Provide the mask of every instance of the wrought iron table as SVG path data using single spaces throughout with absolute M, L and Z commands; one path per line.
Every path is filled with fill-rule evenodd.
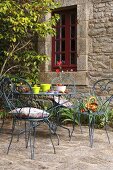
M 29 92 L 23 93 L 21 94 L 24 95 L 29 95 L 29 96 L 33 95 L 33 96 L 37 102 L 40 107 L 44 107 L 40 104 L 40 100 L 51 100 L 53 104 L 52 106 L 53 108 L 55 107 L 59 109 L 61 107 L 70 107 L 70 109 L 73 104 L 70 101 L 71 96 L 74 96 L 75 94 L 74 92 L 60 93 L 62 92 L 53 91 L 51 92 L 41 92 L 36 94 L 34 93 Z M 56 126 L 54 126 L 54 130 L 57 129 L 58 126 L 63 127 L 61 128 L 67 129 L 69 133 L 69 138 L 71 135 L 70 129 L 64 126 L 60 123 L 60 113 L 57 109 L 57 119 L 55 123 L 56 123 Z M 49 109 L 51 109 L 50 107 Z

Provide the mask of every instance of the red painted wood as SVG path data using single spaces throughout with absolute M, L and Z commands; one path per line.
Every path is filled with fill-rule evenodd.
M 72 70 L 75 71 L 77 70 L 77 66 L 75 62 L 75 64 L 70 64 L 70 62 L 71 52 L 74 52 L 76 56 L 76 61 L 77 59 L 77 9 L 75 8 L 70 10 L 69 9 L 58 11 L 56 12 L 59 13 L 61 16 L 61 14 L 65 14 L 65 25 L 61 25 L 62 26 L 61 27 L 65 27 L 65 38 L 61 39 L 63 38 L 57 38 L 56 40 L 56 37 L 53 37 L 52 40 L 52 58 L 51 62 L 52 60 L 51 66 L 52 64 L 52 71 L 54 71 L 58 68 L 56 64 L 55 66 L 55 57 L 56 53 L 55 48 L 55 41 L 57 40 L 61 40 L 59 41 L 65 40 L 65 51 L 57 51 L 57 54 L 64 54 L 65 52 L 65 65 L 64 63 L 62 67 L 63 71 L 67 71 L 68 69 L 68 71 Z M 71 20 L 70 15 L 74 12 L 76 15 L 75 24 L 73 24 L 71 25 L 70 22 Z M 75 27 L 75 37 L 71 38 L 70 33 L 71 35 L 70 29 L 72 25 L 73 26 Z M 73 51 L 71 51 L 71 46 L 70 48 L 71 44 L 72 43 L 70 43 L 72 39 L 75 39 L 75 50 Z M 59 25 L 56 26 L 57 28 L 60 27 L 60 25 Z

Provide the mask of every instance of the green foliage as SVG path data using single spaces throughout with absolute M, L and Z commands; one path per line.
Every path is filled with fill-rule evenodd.
M 105 124 L 105 117 L 106 119 L 107 125 L 111 127 L 113 127 L 113 109 L 110 109 L 108 113 L 109 114 L 104 115 L 99 117 L 100 116 L 96 117 L 96 124 L 98 128 L 103 128 Z
M 31 79 L 33 84 L 37 84 L 39 80 L 40 64 L 41 64 L 47 60 L 49 58 L 45 55 L 40 55 L 35 51 L 25 51 L 23 52 L 22 52 L 18 55 L 22 57 L 20 57 L 15 58 L 15 62 L 16 60 L 18 64 L 19 61 L 21 64 L 21 65 L 20 69 L 19 74 L 21 74 L 21 78 L 22 76 L 24 79 L 24 77 L 28 79 L 30 81 Z M 22 58 L 22 61 L 24 62 L 21 62 L 21 58 Z M 22 69 L 23 67 L 24 69 Z M 23 72 L 21 71 L 23 70 Z M 32 69 L 32 73 L 31 71 Z
M 74 123 L 78 124 L 78 119 L 75 109 L 63 108 L 60 110 L 60 116 L 61 114 L 60 118 L 63 124 L 64 123 L 71 123 L 76 122 Z M 76 113 L 76 118 L 75 116 Z M 74 121 L 74 119 L 75 119 L 75 120 Z
M 55 15 L 45 20 L 45 16 L 52 12 L 53 9 L 58 7 L 60 5 L 56 2 L 51 1 L 53 0 L 42 0 L 38 1 L 36 0 L 30 1 L 26 0 L 0 0 L 0 65 L 1 69 L 0 74 L 1 75 L 5 74 L 6 70 L 10 69 L 8 68 L 13 68 L 13 65 L 21 66 L 29 68 L 28 70 L 32 75 L 29 77 L 37 78 L 34 76 L 35 77 L 32 76 L 37 74 L 39 70 L 39 65 L 47 59 L 47 56 L 40 54 L 38 54 L 37 49 L 32 45 L 36 42 L 39 37 L 44 37 L 48 35 L 48 34 L 53 35 L 55 34 L 55 30 L 53 27 L 59 19 L 58 15 Z M 23 72 L 20 74 L 24 74 L 24 69 L 21 69 L 17 71 L 19 72 Z
M 1 110 L 0 113 L 0 118 L 6 118 L 8 115 L 8 113 L 3 110 Z
M 112 108 L 110 113 L 109 113 L 107 121 L 108 121 L 108 125 L 111 127 L 113 127 L 113 110 Z

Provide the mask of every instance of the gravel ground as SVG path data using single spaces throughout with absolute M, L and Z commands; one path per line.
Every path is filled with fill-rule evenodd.
M 0 136 L 0 156 L 1 154 L 0 163 L 0 170 L 41 170 L 45 169 L 50 170 L 109 170 L 113 170 L 113 132 L 111 131 L 109 132 L 111 143 L 112 144 L 108 144 L 106 134 L 104 130 L 95 130 L 94 143 L 93 148 L 90 148 L 89 143 L 88 133 L 88 129 L 87 127 L 83 127 L 83 134 L 80 133 L 80 131 L 79 127 L 76 127 L 72 138 L 70 142 L 67 131 L 67 130 L 60 128 L 58 129 L 58 133 L 60 137 L 60 143 L 61 144 L 57 145 L 57 139 L 53 135 L 53 139 L 56 149 L 56 154 L 53 153 L 53 150 L 49 136 L 48 130 L 46 126 L 44 125 L 43 125 L 39 127 L 38 126 L 36 135 L 35 154 L 35 159 L 33 160 L 30 159 L 30 148 L 26 149 L 25 144 L 24 135 L 21 135 L 18 143 L 16 134 L 12 143 L 10 151 L 8 155 L 6 154 L 7 148 L 9 142 L 10 136 L 7 125 L 6 127 L 5 127 L 3 132 Z

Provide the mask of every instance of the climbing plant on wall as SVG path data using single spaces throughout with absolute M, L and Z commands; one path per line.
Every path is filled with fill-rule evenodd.
M 59 5 L 58 3 L 51 0 L 41 0 L 39 1 L 35 0 L 29 1 L 31 0 L 0 0 L 0 76 L 4 75 L 6 73 L 13 68 L 14 71 L 16 67 L 20 70 L 17 71 L 21 74 L 29 73 L 29 74 L 32 78 L 31 74 L 38 73 L 39 69 L 39 64 L 43 62 L 47 59 L 46 55 L 39 54 L 33 44 L 39 36 L 41 37 L 45 37 L 49 34 L 54 36 L 55 32 L 54 26 L 60 17 L 57 15 L 52 16 L 48 17 L 49 18 L 45 20 L 45 16 L 46 16 L 51 13 L 53 9 L 57 8 Z M 23 72 L 27 67 L 27 71 Z

